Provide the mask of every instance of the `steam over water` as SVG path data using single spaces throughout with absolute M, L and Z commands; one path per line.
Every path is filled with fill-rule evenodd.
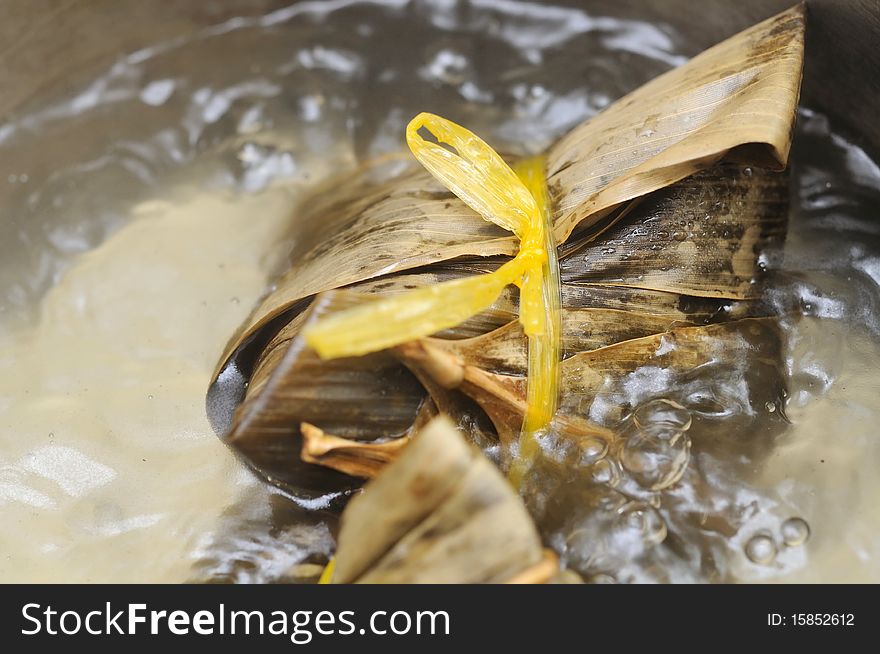
M 215 437 L 203 412 L 206 387 L 223 345 L 279 271 L 296 233 L 296 207 L 318 183 L 378 154 L 402 149 L 404 124 L 417 112 L 428 109 L 468 126 L 503 152 L 535 153 L 630 89 L 685 61 L 683 38 L 668 26 L 616 19 L 536 2 L 476 1 L 470 2 L 303 2 L 261 17 L 234 18 L 183 39 L 160 43 L 118 59 L 63 98 L 35 99 L 0 127 L 0 501 L 5 526 L 0 537 L 0 579 L 7 581 L 288 580 L 296 563 L 322 561 L 333 548 L 332 527 L 316 505 L 281 496 L 247 471 Z M 592 581 L 880 581 L 880 436 L 880 220 L 880 168 L 821 114 L 802 109 L 792 156 L 792 216 L 782 264 L 767 263 L 771 302 L 783 313 L 783 358 L 787 397 L 755 406 L 748 391 L 766 380 L 759 371 L 717 370 L 664 399 L 650 393 L 651 375 L 634 375 L 629 388 L 640 407 L 619 426 L 627 433 L 620 449 L 578 468 L 578 483 L 567 483 L 556 469 L 539 470 L 527 501 L 562 560 Z

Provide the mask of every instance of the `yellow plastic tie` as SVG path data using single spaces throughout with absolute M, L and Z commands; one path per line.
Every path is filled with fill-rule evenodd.
M 490 146 L 465 128 L 433 114 L 421 113 L 408 124 L 405 137 L 413 154 L 428 171 L 484 219 L 512 232 L 520 240 L 517 256 L 491 273 L 445 282 L 371 302 L 321 319 L 303 331 L 307 343 L 324 359 L 367 354 L 421 338 L 455 326 L 490 307 L 508 284 L 520 286 L 520 321 L 529 340 L 528 407 L 524 421 L 519 458 L 511 473 L 517 484 L 537 451 L 536 436 L 549 424 L 556 410 L 560 328 L 558 267 L 551 233 L 543 157 L 522 161 L 515 173 Z
M 335 568 L 335 564 L 336 560 L 334 556 L 328 562 L 324 568 L 319 578 L 317 583 L 322 585 L 331 584 L 333 575 Z
M 520 320 L 525 324 L 529 322 L 535 325 L 529 336 L 527 405 L 520 439 L 518 456 L 514 461 L 509 474 L 514 486 L 519 487 L 524 476 L 538 452 L 538 437 L 546 430 L 556 413 L 558 400 L 559 363 L 561 356 L 561 291 L 556 246 L 550 226 L 549 200 L 546 183 L 544 157 L 536 157 L 518 162 L 515 170 L 535 199 L 540 218 L 540 233 L 547 256 L 542 266 L 540 277 L 527 277 L 520 293 Z

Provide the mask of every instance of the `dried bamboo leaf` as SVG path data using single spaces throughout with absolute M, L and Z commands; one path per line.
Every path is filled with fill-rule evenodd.
M 504 583 L 511 584 L 542 584 L 550 582 L 560 573 L 559 566 L 559 557 L 551 550 L 545 549 L 543 558 L 540 562 L 508 579 Z
M 360 178 L 347 185 L 341 197 L 339 188 L 316 198 L 307 214 L 300 218 L 302 228 L 290 257 L 292 265 L 277 282 L 276 289 L 263 300 L 227 347 L 224 359 L 247 337 L 298 302 L 321 292 L 379 276 L 465 255 L 482 255 L 513 254 L 516 249 L 515 239 L 502 228 L 487 222 L 424 171 L 415 169 L 377 187 L 368 179 Z
M 402 538 L 368 571 L 359 579 L 358 583 L 500 583 L 519 573 L 523 567 L 537 564 L 541 558 L 540 540 L 521 501 L 498 474 L 497 468 L 482 457 L 474 461 L 451 497 Z
M 421 379 L 428 378 L 445 389 L 458 389 L 471 398 L 483 409 L 493 423 L 500 439 L 508 448 L 517 442 L 526 408 L 526 379 L 521 376 L 494 374 L 466 362 L 457 354 L 442 346 L 441 342 L 434 339 L 425 340 L 405 344 L 394 349 L 397 356 Z M 613 434 L 607 429 L 589 422 L 576 415 L 556 415 L 548 430 L 565 434 L 569 441 L 594 451 L 602 451 L 613 438 Z
M 467 436 L 471 443 L 478 447 L 483 451 L 487 450 L 498 442 L 498 433 L 493 423 L 476 402 L 458 389 L 446 388 L 413 365 L 410 369 L 428 393 L 439 414 L 443 415 L 451 421 L 459 431 Z
M 710 366 L 718 379 L 763 376 L 765 384 L 754 384 L 754 404 L 762 408 L 767 402 L 777 404 L 782 386 L 780 337 L 777 322 L 769 318 L 759 319 L 749 318 L 726 323 L 696 327 L 683 327 L 577 354 L 562 362 L 560 411 L 549 429 L 582 448 L 594 451 L 599 445 L 613 441 L 614 435 L 609 429 L 639 403 L 658 395 L 666 397 L 684 394 L 680 401 L 693 407 L 694 398 L 688 397 L 690 377 L 707 375 Z M 526 382 L 524 376 L 488 372 L 465 358 L 476 351 L 470 348 L 455 349 L 455 343 L 444 343 L 434 338 L 396 348 L 395 353 L 420 378 L 429 377 L 441 386 L 460 390 L 477 402 L 493 422 L 502 442 L 509 446 L 515 440 L 525 408 Z
M 514 323 L 478 338 L 454 341 L 426 338 L 428 357 L 424 347 L 407 346 L 400 350 L 407 353 L 403 358 L 440 406 L 441 412 L 449 415 L 483 445 L 490 444 L 497 435 L 481 422 L 481 414 L 459 396 L 461 392 L 477 403 L 490 418 L 498 437 L 508 445 L 516 438 L 525 408 L 525 347 L 521 333 Z M 609 310 L 583 310 L 564 312 L 567 335 L 583 334 L 588 338 L 590 325 L 595 326 L 597 316 L 604 316 L 607 324 L 624 325 L 622 333 L 640 328 L 658 336 L 647 339 L 636 339 L 601 349 L 595 360 L 582 353 L 563 364 L 563 391 L 568 403 L 583 398 L 597 398 L 601 401 L 624 375 L 652 363 L 651 354 L 661 347 L 663 334 L 671 325 L 667 317 L 641 316 Z M 316 484 L 303 476 L 294 464 L 299 441 L 296 426 L 306 410 L 313 410 L 312 395 L 307 395 L 306 406 L 278 399 L 280 395 L 276 393 L 267 400 L 283 418 L 265 414 L 265 405 L 259 408 L 259 420 L 238 420 L 230 441 L 259 467 L 278 479 L 301 488 Z M 687 330 L 675 329 L 669 332 L 669 339 L 683 333 L 689 346 L 670 360 L 661 363 L 664 370 L 688 370 L 698 364 L 682 357 L 687 354 L 714 357 L 712 344 L 736 355 L 741 350 L 724 335 L 734 335 L 739 326 L 733 322 L 731 326 L 706 330 L 710 336 L 694 346 Z M 300 348 L 287 352 L 292 365 L 274 371 L 291 375 L 280 388 L 318 385 L 316 393 L 322 394 L 322 378 L 312 379 L 309 375 L 310 366 L 325 366 L 306 349 Z M 554 424 L 554 429 L 572 439 L 593 443 L 596 438 L 608 441 L 612 437 L 596 426 L 574 415 L 562 414 Z M 387 390 L 368 383 L 376 375 L 370 363 L 364 368 L 352 367 L 353 360 L 344 365 L 345 384 L 365 383 L 375 396 Z M 380 428 L 366 406 L 356 438 L 371 440 L 389 435 Z M 338 404 L 321 416 L 323 428 L 338 421 Z M 589 359 L 579 382 L 572 381 L 570 371 Z M 399 433 L 406 431 L 405 419 L 396 424 Z M 350 466 L 346 471 L 357 476 L 365 476 Z M 438 359 L 438 350 L 454 356 Z M 360 370 L 368 376 L 365 380 L 353 374 Z M 575 345 L 580 353 L 585 349 L 582 343 Z M 350 457 L 347 462 L 349 466 L 358 464 Z M 268 459 L 267 453 L 275 453 L 275 460 Z M 625 316 L 632 325 L 618 319 Z M 494 376 L 490 372 L 508 373 Z M 346 301 L 356 301 L 356 295 Z
M 396 459 L 409 442 L 410 437 L 406 436 L 382 442 L 361 442 L 327 434 L 320 428 L 305 422 L 300 425 L 303 438 L 301 457 L 304 462 L 325 466 L 352 476 L 362 478 L 373 478 L 390 462 Z
M 439 418 L 416 436 L 398 460 L 367 485 L 363 493 L 351 501 L 342 516 L 333 582 L 340 583 L 471 583 L 505 581 L 540 563 L 543 557 L 540 539 L 521 501 L 494 466 L 472 447 L 468 446 L 447 420 Z
M 259 374 L 234 414 L 232 424 L 225 440 L 259 471 L 278 484 L 294 490 L 317 492 L 357 487 L 361 481 L 336 471 L 301 460 L 302 438 L 299 427 L 302 422 L 308 422 L 340 437 L 363 441 L 402 436 L 412 427 L 425 397 L 425 391 L 415 378 L 389 354 L 383 353 L 358 358 L 323 361 L 295 336 L 287 346 L 271 349 L 273 364 L 257 365 Z M 350 301 L 344 292 L 326 296 L 311 307 L 305 320 L 318 317 Z
M 610 309 L 628 313 L 632 312 L 667 319 L 670 323 L 680 322 L 701 324 L 766 314 L 767 309 L 758 301 L 732 301 L 715 298 L 704 298 L 663 291 L 601 284 L 572 284 L 562 284 L 563 305 L 571 309 L 588 308 Z
M 278 332 L 265 346 L 256 361 L 248 383 L 247 395 L 255 395 L 261 393 L 264 385 L 267 383 L 287 352 L 292 342 L 299 333 L 309 314 L 307 310 L 293 317 Z
M 358 470 L 354 452 L 339 453 L 318 460 L 311 456 L 299 463 L 303 445 L 299 427 L 302 421 L 313 423 L 334 436 L 366 442 L 401 436 L 419 426 L 416 408 L 426 392 L 391 355 L 379 353 L 368 357 L 323 362 L 297 338 L 301 328 L 310 319 L 368 300 L 371 294 L 403 292 L 415 283 L 430 283 L 451 273 L 437 270 L 431 272 L 372 280 L 355 286 L 357 291 L 334 291 L 320 296 L 310 309 L 294 318 L 271 339 L 252 366 L 250 377 L 239 375 L 234 378 L 235 389 L 224 388 L 218 381 L 212 388 L 212 394 L 231 394 L 244 396 L 233 415 L 231 401 L 222 404 L 231 414 L 217 422 L 230 425 L 217 432 L 259 471 L 275 482 L 291 490 L 318 492 L 351 488 L 360 483 L 351 477 L 367 477 L 366 470 Z M 474 413 L 474 403 L 459 394 L 441 393 L 437 399 L 445 413 L 483 445 L 493 442 L 496 436 L 490 423 Z M 442 334 L 454 338 L 482 332 L 515 317 L 515 302 L 510 293 L 505 293 L 496 307 Z M 362 445 L 356 452 L 365 455 L 372 449 Z
M 593 119 L 576 128 L 548 151 L 548 182 L 555 210 L 554 223 L 556 241 L 562 243 L 585 220 L 595 223 L 610 210 L 624 202 L 665 187 L 723 159 L 782 169 L 787 160 L 799 93 L 803 60 L 804 6 L 800 4 L 726 40 L 695 57 L 690 62 L 655 79 L 621 99 Z
M 623 341 L 664 332 L 674 327 L 691 325 L 687 321 L 671 319 L 667 316 L 659 316 L 615 309 L 567 309 L 562 312 L 562 349 L 567 355 L 603 347 Z M 488 333 L 466 339 L 452 340 L 437 338 L 423 339 L 435 347 L 451 352 L 469 364 L 489 372 L 516 375 L 525 375 L 527 366 L 528 342 L 520 324 L 514 321 Z
M 404 436 L 388 440 L 364 442 L 328 434 L 321 429 L 309 423 L 302 423 L 300 429 L 303 439 L 301 457 L 303 461 L 324 466 L 354 477 L 369 479 L 374 477 L 390 462 L 396 460 L 415 434 L 424 429 L 426 425 L 438 415 L 437 407 L 431 398 L 426 398 L 420 407 L 412 425 Z
M 475 455 L 460 438 L 448 438 L 449 425 L 441 420 L 431 424 L 416 437 L 402 457 L 382 475 L 369 484 L 368 491 L 352 499 L 343 515 L 339 536 L 334 581 L 340 583 L 349 583 L 360 577 L 402 537 L 451 496 L 470 466 Z
M 564 333 L 563 346 L 566 359 L 576 353 L 596 349 L 620 342 L 667 331 L 676 327 L 692 325 L 692 321 L 681 319 L 673 319 L 669 317 L 615 309 L 597 309 L 568 310 L 563 312 L 563 323 Z
M 754 298 L 760 294 L 761 286 L 757 283 L 773 252 L 780 247 L 785 235 L 788 199 L 788 181 L 786 175 L 757 168 L 723 165 L 701 172 L 647 197 L 624 218 L 603 232 L 599 240 L 586 242 L 580 250 L 570 251 L 560 264 L 562 277 L 569 283 L 602 283 L 700 296 L 734 299 Z
M 730 322 L 698 327 L 684 327 L 578 354 L 563 362 L 561 383 L 565 400 L 564 411 L 574 411 L 602 424 L 614 424 L 637 405 L 657 396 L 675 400 L 689 409 L 701 410 L 699 405 L 706 397 L 708 384 L 734 378 L 743 384 L 750 379 L 748 406 L 741 407 L 744 412 L 764 411 L 766 403 L 778 404 L 784 388 L 782 366 L 781 337 L 778 321 L 772 318 L 747 318 Z
M 634 313 L 636 324 L 644 316 L 668 323 L 702 323 L 753 316 L 767 315 L 767 309 L 755 298 L 740 300 L 697 296 L 655 289 L 629 287 L 584 280 L 590 264 L 580 254 L 583 244 L 578 244 L 578 249 L 574 250 L 561 261 L 578 256 L 578 262 L 568 261 L 563 267 L 562 302 L 566 310 L 575 311 L 585 309 L 609 310 L 618 312 L 591 316 L 596 322 L 591 336 L 583 336 L 585 343 L 597 342 L 603 345 L 630 337 L 614 338 L 612 331 L 624 331 L 628 328 L 613 319 L 623 317 L 623 313 Z M 371 295 L 397 294 L 416 288 L 465 276 L 492 272 L 503 260 L 496 258 L 464 258 L 432 265 L 417 271 L 370 280 L 347 287 L 349 291 Z M 461 339 L 479 336 L 516 321 L 518 313 L 518 295 L 515 288 L 508 288 L 490 309 L 452 329 L 440 332 L 435 336 L 446 339 Z M 570 317 L 574 322 L 566 336 L 572 351 L 579 351 L 578 336 L 575 330 L 588 327 L 582 320 Z M 746 219 L 739 206 L 731 210 Z M 768 220 L 778 221 L 779 217 L 768 216 Z M 667 218 L 658 214 L 657 219 Z
M 572 308 L 563 312 L 565 353 L 570 354 L 669 329 L 674 326 L 743 316 L 758 313 L 752 303 L 700 298 L 657 291 L 598 285 L 570 284 L 563 286 L 563 302 Z M 475 353 L 464 357 L 489 371 L 521 374 L 525 352 L 519 328 L 514 324 L 517 308 L 515 292 L 506 292 L 490 310 L 438 335 L 447 339 L 474 338 L 474 341 L 462 341 L 462 348 L 470 344 Z M 498 262 L 457 260 L 436 265 L 424 271 L 369 280 L 353 286 L 346 296 L 348 304 L 364 300 L 353 293 L 369 295 L 404 292 L 412 288 L 453 278 L 474 270 L 489 271 Z M 305 314 L 300 314 L 283 326 L 264 348 L 254 366 L 254 371 L 241 377 L 241 393 L 245 394 L 244 381 L 248 381 L 245 402 L 253 404 L 277 369 L 303 324 Z M 472 406 L 457 393 L 431 386 L 430 380 L 420 379 L 428 390 L 462 429 L 474 431 L 476 441 L 485 444 L 493 441 L 496 434 L 473 415 Z M 287 357 L 284 374 L 298 374 L 294 359 Z M 508 323 L 499 334 L 484 338 L 475 338 L 475 334 L 482 335 L 504 323 Z M 229 427 L 217 430 L 223 435 L 230 431 Z M 240 371 L 246 373 L 246 367 L 237 361 Z M 513 357 L 505 363 L 503 357 Z M 597 308 L 576 309 L 582 306 Z M 482 360 L 474 358 L 482 353 Z

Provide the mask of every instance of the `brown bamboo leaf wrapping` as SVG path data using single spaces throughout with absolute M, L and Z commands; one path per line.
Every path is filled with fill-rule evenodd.
M 602 233 L 601 237 L 570 253 L 560 263 L 562 277 L 569 283 L 601 283 L 701 296 L 745 300 L 760 295 L 761 287 L 756 283 L 773 252 L 784 240 L 788 205 L 787 175 L 753 167 L 725 165 L 701 172 L 647 197 L 624 218 Z
M 308 212 L 298 218 L 302 227 L 290 256 L 291 266 L 279 279 L 274 290 L 263 299 L 235 338 L 230 341 L 224 359 L 249 335 L 300 301 L 321 292 L 392 273 L 469 254 L 485 256 L 515 253 L 516 243 L 509 233 L 483 219 L 423 170 L 411 170 L 379 186 L 371 185 L 368 179 L 357 179 L 315 198 Z
M 468 445 L 448 420 L 439 417 L 416 435 L 401 456 L 365 487 L 363 493 L 352 499 L 342 516 L 333 581 L 339 583 L 470 583 L 506 581 L 540 563 L 543 558 L 540 538 L 521 501 L 495 467 L 475 449 Z
M 684 65 L 658 77 L 608 107 L 600 115 L 576 128 L 548 151 L 548 181 L 554 208 L 554 229 L 557 242 L 561 243 L 585 220 L 596 221 L 610 209 L 626 201 L 670 185 L 725 158 L 771 168 L 783 168 L 787 160 L 799 94 L 803 61 L 804 5 L 798 5 L 708 49 Z
M 409 430 L 417 416 L 426 394 L 415 378 L 389 354 L 382 352 L 362 357 L 323 361 L 298 338 L 294 337 L 286 347 L 278 347 L 271 350 L 272 365 L 257 365 L 257 375 L 244 400 L 236 410 L 231 428 L 226 438 L 247 460 L 275 483 L 296 491 L 328 491 L 357 487 L 361 480 L 300 459 L 302 443 L 299 424 L 306 422 L 317 425 L 328 432 L 344 438 L 369 441 L 382 437 L 402 436 Z M 351 301 L 344 293 L 315 304 L 309 311 L 309 316 L 319 316 Z
M 759 297 L 763 261 L 784 236 L 786 178 L 760 170 L 758 166 L 784 163 L 797 104 L 804 15 L 797 7 L 736 36 L 631 94 L 572 132 L 549 151 L 549 171 L 559 242 L 571 237 L 560 251 L 566 356 L 665 333 L 678 327 L 766 314 Z M 368 441 L 406 434 L 428 389 L 441 412 L 449 412 L 478 439 L 494 439 L 493 428 L 473 416 L 475 399 L 419 374 L 422 385 L 390 354 L 322 363 L 298 338 L 309 305 L 324 309 L 341 299 L 398 293 L 414 287 L 494 269 L 516 248 L 511 237 L 477 216 L 424 173 L 410 168 L 377 184 L 377 170 L 363 171 L 315 199 L 304 220 L 289 270 L 233 338 L 219 362 L 213 391 L 225 378 L 236 379 L 235 414 L 216 423 L 218 432 L 271 480 L 294 489 L 336 490 L 357 485 L 358 480 L 300 461 L 300 422 L 307 421 L 339 437 Z M 461 355 L 487 374 L 501 373 L 498 389 L 512 397 L 524 389 L 522 340 L 516 325 L 517 293 L 509 288 L 489 311 L 437 336 L 461 340 Z M 503 436 L 517 431 L 521 411 L 502 402 L 496 409 L 494 431 Z M 724 157 L 751 162 L 751 177 L 740 167 L 717 168 L 686 177 Z M 600 390 L 586 375 L 564 408 Z M 608 213 L 623 202 L 638 196 L 640 203 Z M 603 356 L 629 355 L 628 345 Z M 498 333 L 481 341 L 479 335 L 501 328 Z M 684 238 L 674 232 L 684 219 Z
M 768 403 L 777 404 L 784 389 L 781 352 L 781 336 L 774 318 L 748 318 L 719 324 L 695 327 L 681 327 L 574 355 L 561 363 L 561 401 L 559 413 L 549 428 L 562 439 L 611 441 L 614 435 L 605 427 L 614 426 L 629 410 L 654 397 L 668 397 L 687 392 L 689 379 L 696 374 L 702 377 L 700 389 L 706 389 L 705 377 L 757 380 L 749 387 L 754 391 L 744 412 L 760 411 Z M 524 365 L 519 374 L 492 373 L 482 368 L 483 355 L 463 342 L 444 343 L 434 338 L 396 348 L 397 355 L 421 378 L 425 375 L 460 390 L 477 402 L 493 421 L 502 441 L 516 440 L 525 408 L 526 384 Z M 693 406 L 693 399 L 685 396 L 678 399 L 687 406 Z
M 344 473 L 351 476 L 362 478 L 373 478 L 389 463 L 397 458 L 408 443 L 410 439 L 406 436 L 386 441 L 365 443 L 328 434 L 309 423 L 302 423 L 300 428 L 303 438 L 301 458 L 305 462 L 318 464 Z

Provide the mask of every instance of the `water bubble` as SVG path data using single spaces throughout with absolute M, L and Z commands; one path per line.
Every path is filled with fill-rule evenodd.
M 602 254 L 606 255 L 610 255 L 614 253 L 615 252 L 615 248 L 610 247 L 606 247 L 601 250 Z
M 610 486 L 614 486 L 619 480 L 619 472 L 614 463 L 606 459 L 598 460 L 593 466 L 592 471 L 592 478 L 596 483 Z
M 711 390 L 705 389 L 698 389 L 689 395 L 686 399 L 685 403 L 689 411 L 704 417 L 718 419 L 728 417 L 738 412 L 735 402 L 728 402 L 729 398 L 721 398 L 715 397 Z
M 783 523 L 781 527 L 781 533 L 783 541 L 786 546 L 793 547 L 799 546 L 806 542 L 810 534 L 810 529 L 808 523 L 800 518 L 790 518 Z
M 665 521 L 655 509 L 645 504 L 639 503 L 625 506 L 618 515 L 618 524 L 639 534 L 646 543 L 653 544 L 659 544 L 666 538 L 668 531 Z
M 644 427 L 650 424 L 661 423 L 673 425 L 683 431 L 688 430 L 691 424 L 691 416 L 689 411 L 679 404 L 673 401 L 665 399 L 655 399 L 644 403 L 635 409 L 633 416 L 634 423 L 639 427 Z
M 762 533 L 754 536 L 746 543 L 745 550 L 746 556 L 754 563 L 761 565 L 768 565 L 774 561 L 777 553 L 777 548 L 775 543 L 771 536 L 767 534 Z
M 687 239 L 687 235 L 685 232 L 681 231 L 674 231 L 672 234 L 672 238 L 677 241 L 681 242 Z
M 565 538 L 565 546 L 567 550 L 573 554 L 576 558 L 586 550 L 596 543 L 596 538 L 594 533 L 589 529 L 585 527 L 580 527 L 571 531 Z
M 773 402 L 769 401 L 765 403 L 765 408 L 769 413 L 775 412 L 776 408 L 776 404 Z
M 603 440 L 596 438 L 587 438 L 580 444 L 581 458 L 582 463 L 587 464 L 597 461 L 605 456 L 608 449 L 607 443 Z
M 624 441 L 618 455 L 621 465 L 640 486 L 651 491 L 659 491 L 671 486 L 680 480 L 689 462 L 691 442 L 689 437 L 680 429 L 668 424 L 656 423 L 642 428 L 636 427 Z
M 742 172 L 745 177 L 751 177 L 753 173 L 752 169 L 749 167 L 745 167 Z

